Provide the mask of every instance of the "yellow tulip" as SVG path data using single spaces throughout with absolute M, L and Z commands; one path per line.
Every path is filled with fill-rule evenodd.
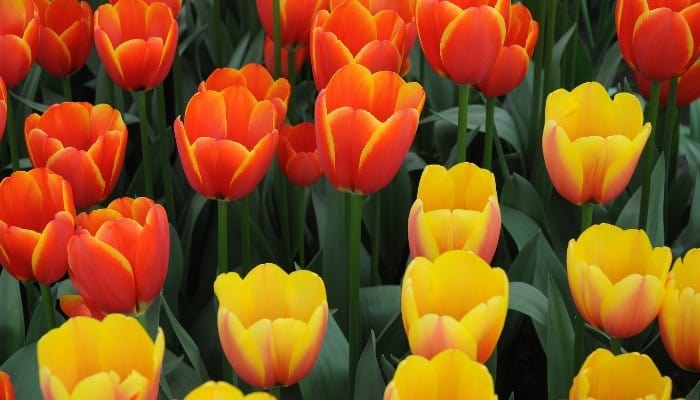
M 268 388 L 275 385 L 288 385 L 298 382 L 310 372 L 320 351 L 327 326 L 328 308 L 325 287 L 321 278 L 313 272 L 301 270 L 288 274 L 275 264 L 268 263 L 256 266 L 243 280 L 236 272 L 219 275 L 214 284 L 214 290 L 219 302 L 218 321 L 219 337 L 226 356 L 236 372 L 244 380 L 257 388 Z
M 569 395 L 569 400 L 632 400 L 636 399 L 655 400 L 668 400 L 671 395 L 672 383 L 670 377 L 662 377 L 654 362 L 646 355 L 638 353 L 627 353 L 616 356 L 606 349 L 598 348 L 589 355 L 583 364 L 571 387 Z
M 183 399 L 186 400 L 274 400 L 276 397 L 264 392 L 256 392 L 245 395 L 236 387 L 226 382 L 222 381 L 216 382 L 212 381 L 208 381 L 194 389 Z
M 158 391 L 165 346 L 163 331 L 159 329 L 155 343 L 136 319 L 119 314 L 110 314 L 101 321 L 87 317 L 72 317 L 59 327 L 48 332 L 38 341 L 37 350 L 40 384 L 44 399 L 49 400 L 115 400 L 119 399 L 156 400 L 158 396 Z
M 591 325 L 606 332 L 612 337 L 625 338 L 638 334 L 654 320 L 661 306 L 665 294 L 664 286 L 672 258 L 669 247 L 652 247 L 648 237 L 644 231 L 635 229 L 624 230 L 610 224 L 599 224 L 586 229 L 577 239 L 569 242 L 567 253 L 567 270 L 569 286 L 575 303 L 583 318 Z
M 407 269 L 403 280 L 401 301 L 402 317 L 412 353 L 429 358 L 446 349 L 453 348 L 459 349 L 480 362 L 487 361 L 496 345 L 504 325 L 508 302 L 508 278 L 501 268 L 492 268 L 475 253 L 462 250 L 453 250 L 441 254 L 432 262 L 422 256 L 412 260 Z
M 558 89 L 548 95 L 545 108 L 545 124 L 542 142 L 545 165 L 554 186 L 560 195 L 576 205 L 591 202 L 605 204 L 617 197 L 627 186 L 651 131 L 650 123 L 643 124 L 643 117 L 641 105 L 635 96 L 629 93 L 618 93 L 612 100 L 603 86 L 596 82 L 586 82 L 569 92 L 563 89 Z
M 474 251 L 488 263 L 493 257 L 499 238 L 501 226 L 501 217 L 494 175 L 489 171 L 467 162 L 456 164 L 448 170 L 440 165 L 428 165 L 423 171 L 418 188 L 417 197 L 410 211 L 408 223 L 408 233 L 409 245 L 412 257 L 423 256 L 433 261 L 438 255 L 450 250 L 461 249 Z
M 430 360 L 418 355 L 411 355 L 399 363 L 392 380 L 387 386 L 384 393 L 384 400 L 443 400 L 447 399 L 492 400 L 497 399 L 494 390 L 493 380 L 487 368 L 474 360 L 460 350 L 450 349 L 439 353 Z

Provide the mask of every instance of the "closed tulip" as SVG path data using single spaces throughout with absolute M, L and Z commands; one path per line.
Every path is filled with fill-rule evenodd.
M 671 396 L 672 383 L 670 378 L 661 375 L 651 358 L 644 354 L 636 353 L 627 353 L 616 356 L 606 349 L 598 348 L 587 357 L 580 370 L 574 379 L 569 394 L 569 400 L 630 400 L 637 399 L 660 400 L 669 400 Z
M 88 400 L 101 399 L 122 399 L 153 400 L 157 399 L 165 347 L 164 335 L 160 327 L 154 342 L 136 319 L 118 314 L 111 314 L 101 321 L 85 317 L 75 317 L 69 319 L 59 327 L 48 332 L 37 342 L 37 357 L 41 392 L 45 400 L 60 399 Z
M 169 7 L 164 3 L 156 1 L 150 4 L 144 0 L 120 0 L 115 5 L 105 4 L 97 8 L 94 15 L 94 28 L 95 46 L 109 77 L 119 86 L 127 90 L 137 90 L 152 89 L 163 81 L 169 72 L 174 58 L 178 40 L 178 25 Z
M 664 345 L 672 360 L 681 368 L 700 371 L 700 249 L 691 249 L 683 259 L 678 258 L 669 274 L 666 284 L 666 294 L 658 316 L 659 328 Z
M 644 124 L 641 105 L 635 96 L 629 93 L 618 93 L 612 100 L 602 85 L 596 82 L 586 82 L 569 92 L 563 89 L 558 89 L 548 95 L 545 107 L 545 124 L 542 142 L 545 164 L 551 180 L 558 193 L 572 203 L 579 204 L 594 202 L 605 204 L 617 197 L 626 187 L 633 173 L 651 131 L 650 123 Z
M 411 257 L 424 257 L 432 261 L 446 251 L 457 249 L 472 250 L 488 263 L 492 259 L 497 246 L 501 228 L 501 215 L 497 195 L 494 175 L 489 171 L 469 162 L 462 162 L 448 169 L 440 165 L 428 165 L 423 171 L 419 182 L 416 199 L 410 211 L 408 221 L 408 238 Z
M 261 264 L 254 268 L 243 279 L 235 272 L 219 275 L 213 286 L 219 303 L 218 320 L 219 337 L 225 354 L 238 376 L 255 387 L 266 388 L 277 385 L 289 385 L 298 382 L 310 372 L 320 351 L 327 326 L 328 310 L 325 287 L 321 278 L 312 272 L 305 270 L 300 270 L 287 274 L 275 264 Z
M 493 400 L 497 399 L 492 378 L 487 368 L 459 350 L 452 349 L 441 352 L 430 360 L 418 355 L 410 355 L 399 363 L 393 378 L 386 387 L 384 394 L 384 400 L 438 400 L 452 399 Z
M 112 191 L 117 181 L 122 168 L 127 142 L 127 129 L 119 111 L 106 104 L 92 105 L 88 103 L 66 102 L 52 105 L 41 115 L 32 114 L 26 118 L 24 131 L 29 158 L 35 167 L 47 167 L 62 176 L 71 183 L 75 204 L 78 209 L 86 209 L 106 199 Z
M 616 4 L 615 19 L 619 45 L 623 57 L 629 66 L 647 79 L 657 81 L 666 81 L 685 72 L 697 59 L 700 54 L 700 2 L 688 0 L 679 1 L 673 0 L 618 0 Z
M 604 331 L 614 338 L 626 338 L 637 334 L 643 330 L 656 318 L 664 298 L 664 287 L 672 257 L 669 247 L 652 247 L 648 237 L 643 230 L 632 229 L 626 230 L 607 224 L 599 224 L 586 229 L 577 240 L 572 239 L 569 243 L 567 251 L 567 274 L 572 296 L 577 308 L 585 320 L 594 327 Z
M 37 61 L 42 68 L 52 75 L 59 77 L 65 77 L 79 70 L 85 65 L 93 43 L 93 11 L 88 1 L 70 0 L 34 0 L 39 12 L 41 27 L 39 44 L 37 54 Z
M 167 271 L 170 247 L 170 233 L 167 215 L 164 208 L 149 198 L 141 197 L 135 199 L 129 198 L 114 199 L 107 207 L 78 215 L 77 220 L 78 229 L 76 234 L 68 243 L 69 276 L 75 287 L 84 300 L 87 307 L 96 309 L 103 314 L 114 313 L 142 313 L 162 289 Z
M 209 381 L 191 391 L 183 400 L 275 400 L 275 397 L 265 392 L 256 392 L 245 395 L 236 387 L 226 382 L 222 381 L 217 382 Z
M 420 257 L 413 259 L 407 268 L 403 281 L 401 299 L 402 316 L 412 353 L 429 358 L 446 349 L 457 348 L 482 363 L 487 361 L 494 349 L 504 325 L 508 304 L 508 293 L 509 283 L 505 272 L 499 268 L 492 268 L 474 253 L 462 250 L 453 250 L 442 254 L 433 261 Z
M 0 47 L 0 52 L 3 56 L 3 60 L 0 64 L 0 76 L 8 88 L 12 88 L 21 82 L 27 75 L 36 57 L 37 48 L 39 44 L 39 35 L 40 29 L 39 16 L 33 0 L 0 0 Z
M 28 171 L 17 171 L 0 181 L 0 263 L 16 278 L 21 281 L 36 280 L 41 284 L 48 285 L 57 281 L 65 275 L 67 267 L 66 245 L 74 232 L 75 210 L 70 184 L 60 176 L 44 168 L 39 168 Z
M 291 182 L 298 186 L 305 187 L 314 183 L 320 178 L 323 173 L 321 169 L 316 142 L 315 129 L 315 125 L 309 122 L 305 122 L 293 126 L 289 125 L 283 126 L 280 132 L 280 139 L 278 153 L 280 169 Z
M 280 9 L 280 25 L 281 43 L 282 47 L 295 47 L 308 45 L 309 40 L 309 31 L 315 14 L 320 10 L 328 8 L 328 0 L 279 0 Z M 278 0 L 256 0 L 256 4 L 259 18 L 267 36 L 273 38 L 274 34 L 273 19 L 273 2 Z
M 14 387 L 11 380 L 10 376 L 4 371 L 0 371 L 0 399 L 5 400 L 15 400 L 15 396 Z
M 0 75 L 0 141 L 4 135 L 4 132 L 7 119 L 7 109 L 8 95 L 7 90 L 2 77 Z
M 182 5 L 182 0 L 146 0 L 146 2 L 150 4 L 157 1 L 157 2 L 161 2 L 166 4 L 170 9 L 174 17 L 177 18 L 178 15 Z M 110 3 L 114 5 L 115 4 L 119 2 L 121 0 L 109 0 Z
M 675 103 L 678 107 L 682 107 L 691 103 L 700 98 L 700 57 L 689 69 L 678 77 L 676 98 Z M 638 72 L 634 72 L 634 76 L 637 83 L 639 91 L 646 99 L 650 99 L 651 81 L 645 78 Z M 659 100 L 661 105 L 667 105 L 670 82 L 666 81 L 660 83 L 660 96 Z
M 425 93 L 421 85 L 415 82 L 406 83 L 396 72 L 382 71 L 373 73 L 365 66 L 358 64 L 349 64 L 338 71 L 317 97 L 315 106 L 316 128 L 316 138 L 322 170 L 331 183 L 340 190 L 362 194 L 371 194 L 385 187 L 396 174 L 412 144 L 425 100 Z

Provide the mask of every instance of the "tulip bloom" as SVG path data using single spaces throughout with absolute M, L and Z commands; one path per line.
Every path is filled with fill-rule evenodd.
M 608 399 L 644 399 L 667 400 L 671 398 L 672 383 L 670 377 L 662 376 L 652 360 L 647 355 L 634 352 L 616 356 L 606 349 L 598 348 L 587 357 L 572 384 L 569 395 L 569 400 Z
M 137 90 L 152 89 L 163 81 L 169 72 L 174 58 L 178 40 L 178 25 L 169 7 L 158 0 L 150 4 L 143 0 L 119 0 L 116 5 L 104 4 L 97 8 L 94 15 L 94 27 L 95 47 L 109 76 L 117 85 L 127 90 Z
M 263 48 L 263 56 L 264 64 L 268 71 L 272 74 L 274 73 L 275 58 L 274 49 L 274 42 L 270 37 L 265 36 Z M 301 46 L 296 48 L 294 56 L 295 56 L 294 64 L 295 68 L 295 73 L 299 73 L 308 55 L 308 48 L 305 46 Z M 289 50 L 283 47 L 281 50 L 281 72 L 283 78 L 289 78 L 288 63 Z
M 492 378 L 487 368 L 459 350 L 452 349 L 443 351 L 430 360 L 418 355 L 410 355 L 399 363 L 393 378 L 386 387 L 384 394 L 384 400 L 436 400 L 452 399 L 493 400 L 497 399 Z
M 27 75 L 36 57 L 40 29 L 39 16 L 33 0 L 0 0 L 0 47 L 0 52 L 3 56 L 3 60 L 0 64 L 0 76 L 8 88 L 12 88 L 21 82 Z
M 70 0 L 34 0 L 39 12 L 41 26 L 40 37 L 37 55 L 37 60 L 40 66 L 50 74 L 57 77 L 65 77 L 79 70 L 85 65 L 93 43 L 93 11 L 88 1 Z
M 280 25 L 281 43 L 282 47 L 292 47 L 305 46 L 309 41 L 309 31 L 313 20 L 316 13 L 320 10 L 328 8 L 328 0 L 279 0 L 280 6 Z M 256 4 L 259 18 L 267 36 L 273 38 L 274 34 L 273 19 L 273 2 L 278 0 L 256 0 Z
M 697 59 L 700 54 L 700 2 L 688 0 L 679 1 L 673 0 L 618 0 L 616 4 L 615 20 L 619 44 L 622 55 L 629 66 L 649 80 L 666 81 L 685 72 Z
M 489 171 L 469 162 L 462 162 L 448 169 L 440 165 L 429 165 L 423 170 L 418 187 L 417 197 L 410 211 L 408 221 L 408 236 L 410 252 L 413 258 L 421 256 L 433 260 L 448 250 L 461 249 L 473 251 L 488 263 L 493 257 L 497 246 L 501 228 L 501 215 L 497 195 L 494 175 Z
M 658 316 L 659 326 L 662 339 L 666 349 L 672 360 L 681 368 L 699 371 L 700 367 L 700 249 L 691 249 L 683 259 L 678 258 L 669 274 L 666 284 L 666 295 Z
M 66 245 L 74 232 L 75 209 L 70 184 L 60 176 L 44 168 L 36 168 L 28 172 L 17 171 L 0 181 L 0 263 L 17 279 L 23 281 L 35 279 L 41 284 L 48 285 L 57 281 L 65 275 L 67 267 Z
M 100 399 L 124 399 L 157 400 L 165 345 L 163 330 L 159 328 L 155 343 L 136 319 L 118 314 L 111 314 L 101 321 L 85 317 L 75 317 L 68 320 L 59 327 L 48 332 L 38 341 L 37 348 L 40 387 L 45 399 L 73 399 L 77 400 Z
M 243 279 L 236 273 L 220 274 L 213 285 L 219 303 L 218 320 L 219 337 L 226 356 L 236 372 L 243 380 L 258 388 L 268 388 L 272 386 L 294 384 L 306 376 L 311 370 L 320 351 L 327 326 L 328 310 L 325 287 L 322 279 L 310 271 L 300 270 L 287 274 L 275 264 L 260 264 L 251 270 Z
M 472 84 L 483 80 L 496 61 L 504 44 L 510 15 L 510 0 L 472 1 L 468 2 L 453 0 L 418 0 L 416 8 L 416 20 L 418 35 L 424 53 L 432 68 L 440 75 L 445 76 L 457 84 Z
M 678 77 L 676 100 L 675 104 L 679 107 L 685 106 L 700 98 L 700 59 L 698 59 L 689 69 Z M 651 82 L 643 77 L 640 73 L 634 71 L 634 77 L 638 84 L 639 91 L 646 99 L 650 99 Z M 667 106 L 670 82 L 665 80 L 660 86 L 660 104 Z
M 365 65 L 371 72 L 386 71 L 401 72 L 408 49 L 407 41 L 415 40 L 415 33 L 411 39 L 411 32 L 406 23 L 395 10 L 382 10 L 372 13 L 358 0 L 348 0 L 330 11 L 322 10 L 317 13 L 311 29 L 310 55 L 314 80 L 319 90 L 326 87 L 333 74 L 346 64 L 355 63 Z
M 122 198 L 112 201 L 107 208 L 98 209 L 88 213 L 81 213 L 77 218 L 78 232 L 68 243 L 69 275 L 76 289 L 84 300 L 87 307 L 96 309 L 103 313 L 141 313 L 160 292 L 164 283 L 168 265 L 170 245 L 170 231 L 165 209 L 147 197 L 133 198 Z
M 496 345 L 504 324 L 508 305 L 509 282 L 505 272 L 499 268 L 492 268 L 474 253 L 462 250 L 451 250 L 437 257 L 433 262 L 423 257 L 414 258 L 407 268 L 403 281 L 401 299 L 401 308 L 404 327 L 407 334 L 412 353 L 429 358 L 446 349 L 457 348 L 482 363 L 487 361 Z
M 5 371 L 0 371 L 0 399 L 5 400 L 15 400 L 15 394 L 13 385 L 10 377 Z
M 8 95 L 6 87 L 3 80 L 0 75 L 0 141 L 4 135 L 4 133 L 7 117 L 7 109 Z
M 579 312 L 588 323 L 616 338 L 626 338 L 637 334 L 646 328 L 656 317 L 664 298 L 664 286 L 672 258 L 669 247 L 659 247 L 653 248 L 646 233 L 642 230 L 633 229 L 625 230 L 612 225 L 600 224 L 586 229 L 577 240 L 572 239 L 569 243 L 567 251 L 567 274 L 572 296 Z
M 182 0 L 144 0 L 149 4 L 156 2 L 161 2 L 166 4 L 170 9 L 173 16 L 173 17 L 177 18 L 178 15 L 182 5 Z M 113 5 L 119 2 L 121 0 L 109 0 L 112 5 Z
M 596 82 L 587 82 L 580 85 L 570 92 L 563 89 L 558 89 L 548 95 L 545 108 L 545 124 L 542 142 L 545 165 L 554 186 L 561 196 L 573 203 L 580 204 L 593 201 L 602 204 L 608 203 L 620 194 L 626 187 L 633 173 L 651 131 L 650 123 L 643 124 L 642 106 L 634 95 L 627 93 L 617 93 L 612 101 L 603 86 Z
M 315 129 L 315 125 L 309 122 L 305 122 L 293 126 L 289 125 L 283 126 L 280 132 L 280 140 L 278 150 L 279 164 L 282 171 L 291 182 L 298 186 L 305 187 L 314 183 L 320 178 L 323 173 L 321 169 L 316 142 Z
M 398 170 L 412 144 L 425 100 L 425 92 L 417 82 L 406 83 L 398 74 L 388 71 L 372 72 L 365 66 L 358 64 L 349 64 L 339 70 L 317 97 L 315 106 L 316 128 L 316 137 L 322 169 L 331 183 L 340 190 L 364 194 L 371 194 L 381 189 L 389 183 Z
M 214 400 L 219 399 L 224 400 L 275 400 L 275 397 L 265 392 L 256 392 L 245 395 L 236 387 L 224 381 L 215 382 L 209 381 L 191 391 L 183 400 Z
M 105 199 L 112 191 L 118 179 L 123 163 L 127 141 L 127 129 L 119 111 L 106 104 L 102 104 L 94 106 L 88 103 L 67 102 L 51 105 L 41 116 L 35 113 L 26 118 L 24 130 L 28 153 L 33 166 L 38 167 L 47 167 L 62 176 L 71 183 L 75 204 L 78 209 L 86 209 Z

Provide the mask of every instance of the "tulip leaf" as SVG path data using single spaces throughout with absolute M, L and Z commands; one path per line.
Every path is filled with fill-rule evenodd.
M 384 377 L 387 382 L 391 380 L 393 377 L 395 373 L 397 364 L 393 364 L 383 355 L 382 355 L 378 358 L 380 358 L 380 366 Z
M 177 231 L 174 226 L 170 223 L 170 245 L 168 269 L 163 289 L 163 294 L 165 299 L 172 308 L 173 313 L 177 318 L 179 307 L 179 296 L 180 290 L 183 284 L 184 264 L 183 247 Z
M 619 44 L 616 40 L 606 51 L 597 73 L 595 81 L 600 82 L 605 87 L 610 87 L 619 75 L 620 68 L 622 64 L 622 57 Z
M 562 86 L 561 71 L 562 67 L 561 63 L 564 53 L 568 46 L 569 42 L 572 38 L 573 33 L 576 32 L 577 24 L 573 24 L 564 35 L 561 36 L 552 49 L 552 54 L 551 67 L 549 70 L 550 75 L 548 78 L 551 85 L 549 89 L 557 88 Z
M 548 301 L 547 306 L 546 339 L 545 353 L 547 357 L 547 371 L 548 399 L 558 399 L 567 397 L 573 374 L 573 362 L 574 334 L 570 318 L 560 292 L 554 280 L 550 278 L 547 284 L 547 295 Z
M 360 357 L 357 367 L 357 371 L 355 377 L 354 399 L 359 400 L 382 400 L 385 384 L 377 360 L 375 348 L 376 342 L 374 331 L 371 331 L 364 349 Z
M 400 302 L 401 290 L 398 285 L 387 285 L 383 286 L 369 286 L 360 288 L 360 306 L 362 329 L 365 332 L 373 331 L 376 332 L 381 332 L 387 325 L 391 323 L 393 317 L 400 312 Z
M 203 382 L 207 381 L 209 378 L 205 365 L 201 358 L 200 351 L 196 344 L 174 315 L 161 293 L 160 297 L 161 303 L 161 309 L 165 312 L 166 317 L 183 349 L 200 379 Z
M 542 230 L 537 223 L 525 213 L 519 210 L 503 205 L 501 205 L 502 224 L 506 231 L 508 232 L 515 242 L 519 250 L 522 250 L 526 243 Z
M 23 346 L 25 335 L 25 329 L 23 308 L 19 282 L 5 269 L 0 269 L 0 316 L 0 338 L 0 364 L 8 359 L 12 354 Z
M 528 283 L 520 282 L 509 282 L 509 302 L 508 309 L 517 311 L 529 316 L 536 325 L 545 326 L 547 318 L 548 306 L 548 299 L 536 288 Z
M 198 373 L 183 361 L 182 357 L 177 356 L 169 350 L 166 349 L 164 360 L 163 371 L 161 377 L 161 389 L 167 394 L 167 398 L 171 399 L 174 398 L 179 399 L 183 398 L 193 389 L 203 383 Z M 166 365 L 167 365 L 169 370 L 165 371 Z
M 700 382 L 699 380 L 696 384 L 688 394 L 685 398 L 687 400 L 700 400 Z
M 14 387 L 16 399 L 41 399 L 42 397 L 40 389 L 37 359 L 37 343 L 33 342 L 20 349 L 16 352 L 0 366 L 0 370 L 4 371 L 10 375 Z
M 700 173 L 697 173 L 695 180 L 695 186 L 691 204 L 690 213 L 687 226 L 683 234 L 684 240 L 683 244 L 685 249 L 700 247 Z
M 377 338 L 377 353 L 384 355 L 392 355 L 402 357 L 409 352 L 408 340 L 405 331 L 401 314 L 399 310 L 379 334 Z
M 524 178 L 516 173 L 508 177 L 504 183 L 500 193 L 499 200 L 501 204 L 523 212 L 532 219 L 545 234 L 548 232 L 546 218 L 542 202 L 535 188 Z
M 664 243 L 664 198 L 666 190 L 665 185 L 665 160 L 662 154 L 658 159 L 652 173 L 651 179 L 649 205 L 647 225 L 645 230 L 653 246 L 662 246 Z M 625 229 L 632 229 L 638 227 L 638 218 L 640 210 L 641 186 L 628 201 L 621 212 L 617 220 L 616 225 Z
M 692 132 L 696 141 L 700 140 L 700 100 L 693 101 L 688 107 L 689 111 L 689 124 L 690 132 Z
M 307 377 L 298 383 L 304 400 L 325 400 L 329 399 L 346 400 L 350 399 L 348 375 L 349 344 L 336 322 L 334 316 L 328 319 L 328 326 L 321 350 L 315 365 Z

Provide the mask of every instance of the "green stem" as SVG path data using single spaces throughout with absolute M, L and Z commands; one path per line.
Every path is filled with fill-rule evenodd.
M 582 213 L 581 222 L 581 234 L 592 225 L 593 214 L 594 208 L 594 203 L 586 203 L 581 206 Z
M 612 337 L 610 339 L 610 350 L 614 355 L 618 355 L 622 354 L 622 352 L 621 339 Z
M 13 110 L 11 106 L 12 102 L 9 97 L 6 102 L 7 107 L 6 128 L 6 132 L 9 142 L 10 155 L 13 172 L 19 170 L 19 154 L 17 134 L 15 127 L 14 115 Z
M 584 344 L 585 328 L 585 322 L 580 312 L 577 312 L 574 323 L 574 371 L 578 371 L 584 360 L 585 352 Z M 586 203 L 581 206 L 582 215 L 581 218 L 581 231 L 582 233 L 592 225 L 594 207 L 594 203 Z
M 281 387 L 279 386 L 273 386 L 268 389 L 268 393 L 278 400 L 282 398 L 281 393 Z
M 568 79 L 569 87 L 572 87 L 576 82 L 575 76 L 577 63 L 576 63 L 578 48 L 576 44 L 576 38 L 571 40 L 569 49 L 571 53 L 569 60 L 569 75 Z M 572 24 L 578 26 L 580 18 L 580 0 L 573 0 L 572 20 Z
M 62 79 L 62 84 L 64 96 L 64 101 L 72 101 L 72 92 L 71 81 L 71 77 L 72 76 L 68 75 Z
M 493 96 L 486 99 L 486 129 L 484 141 L 483 160 L 483 168 L 490 171 L 492 167 L 494 132 L 494 125 L 495 103 L 496 100 Z
M 294 124 L 297 122 L 296 109 L 295 83 L 296 79 L 296 48 L 288 48 L 287 51 L 288 55 L 287 62 L 288 80 L 290 84 L 290 93 L 287 110 L 287 117 L 290 124 Z
M 301 268 L 305 267 L 305 235 L 307 200 L 307 189 L 304 187 L 297 188 L 298 198 L 298 223 L 297 225 L 298 229 L 297 233 L 298 247 L 298 263 Z
M 157 121 L 158 125 L 158 133 L 160 137 L 160 155 L 161 171 L 165 194 L 165 204 L 167 213 L 171 221 L 176 222 L 176 211 L 173 184 L 171 175 L 170 154 L 169 141 L 170 137 L 168 133 L 166 117 L 166 110 L 164 88 L 162 83 L 156 87 L 156 97 L 158 117 Z
M 154 194 L 153 177 L 150 144 L 148 132 L 148 116 L 147 112 L 145 91 L 142 90 L 134 92 L 137 104 L 140 119 L 139 123 L 140 127 L 142 156 L 145 196 L 153 199 Z
M 146 332 L 149 332 L 149 336 L 150 334 L 149 325 L 147 320 L 146 313 L 145 311 L 141 312 L 138 312 L 133 315 L 135 319 L 139 322 Z
M 247 196 L 240 199 L 241 217 L 241 228 L 242 250 L 242 270 L 247 273 L 251 268 L 251 249 L 250 226 L 250 210 L 249 197 Z
M 547 0 L 547 15 L 545 37 L 544 72 L 544 88 L 546 93 L 553 91 L 556 85 L 554 81 L 554 75 L 552 71 L 554 69 L 553 62 L 553 53 L 555 37 L 555 30 L 557 13 L 556 15 L 557 0 Z M 541 122 L 538 126 L 542 126 Z
M 645 229 L 647 224 L 651 179 L 652 170 L 655 156 L 656 142 L 655 138 L 657 129 L 657 119 L 660 93 L 660 82 L 652 80 L 650 92 L 650 101 L 648 105 L 648 120 L 651 125 L 651 131 L 643 152 L 643 176 L 641 202 L 638 228 Z
M 466 161 L 466 152 L 467 148 L 466 141 L 467 134 L 468 108 L 470 93 L 470 85 L 459 85 L 458 92 L 459 99 L 458 102 L 458 114 L 457 139 L 456 160 L 455 164 Z
M 280 12 L 280 0 L 272 0 L 273 6 L 273 32 L 274 54 L 274 68 L 275 78 L 281 77 L 281 35 Z
M 113 89 L 112 93 L 113 97 L 113 103 L 116 109 L 123 113 L 126 113 L 125 105 L 124 100 L 123 90 L 120 86 L 115 83 L 113 83 Z
M 542 85 L 544 50 L 544 35 L 540 34 L 538 39 L 533 58 L 533 62 L 534 66 L 533 71 L 534 75 L 533 90 L 532 94 L 533 98 L 530 114 L 530 125 L 529 130 L 533 140 L 531 140 L 532 145 L 528 149 L 528 160 L 534 160 L 536 166 L 541 158 L 539 155 L 541 151 L 541 131 L 542 127 L 541 116 L 543 89 Z M 546 2 L 543 0 L 537 2 L 536 17 L 542 27 L 546 21 Z M 535 167 L 532 171 L 536 171 Z
M 497 157 L 499 168 L 503 178 L 504 179 L 510 176 L 509 168 L 506 162 L 505 156 L 501 142 L 498 136 L 498 132 L 494 129 L 494 144 L 496 149 Z
M 349 245 L 348 249 L 349 267 L 348 283 L 349 293 L 349 364 L 350 384 L 351 392 L 354 387 L 354 381 L 360 354 L 360 337 L 361 333 L 360 324 L 360 306 L 359 302 L 360 282 L 360 267 L 362 203 L 363 198 L 359 195 L 347 193 L 346 198 L 346 207 L 349 207 L 348 212 L 348 237 Z
M 381 234 L 381 225 L 380 221 L 381 217 L 381 191 L 375 192 L 375 201 L 373 204 L 373 219 L 374 223 L 372 231 L 372 242 L 371 265 L 371 277 L 373 285 L 380 285 L 381 281 L 379 271 L 379 262 L 381 246 L 380 247 L 381 241 L 380 242 Z
M 217 226 L 217 249 L 218 255 L 217 260 L 218 264 L 218 274 L 222 274 L 228 272 L 228 206 L 229 204 L 227 200 L 223 199 L 217 199 L 217 219 L 218 217 Z
M 277 173 L 278 181 L 281 191 L 280 220 L 282 235 L 282 246 L 285 264 L 290 261 L 292 257 L 291 250 L 290 218 L 289 215 L 289 194 L 288 194 L 290 183 L 284 176 L 282 173 Z
M 223 66 L 222 36 L 221 6 L 221 0 L 213 0 L 213 21 L 215 32 L 215 62 L 217 66 Z
M 56 327 L 55 310 L 53 298 L 51 292 L 50 285 L 40 284 L 41 297 L 46 319 L 47 327 L 47 331 L 52 329 Z
M 669 187 L 675 176 L 676 170 L 676 159 L 678 152 L 677 144 L 678 146 L 678 130 L 675 128 L 678 109 L 676 105 L 678 82 L 678 77 L 675 77 L 670 80 L 667 100 L 666 105 L 666 111 L 664 125 L 664 154 L 666 158 L 666 168 Z

